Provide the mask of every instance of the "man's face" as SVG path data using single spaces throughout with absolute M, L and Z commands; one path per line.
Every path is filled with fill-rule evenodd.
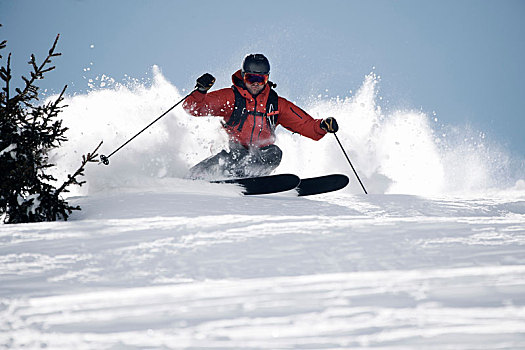
M 268 81 L 269 75 L 267 74 L 260 74 L 250 73 L 246 72 L 245 74 L 244 72 L 243 78 L 245 85 L 248 90 L 252 95 L 256 95 L 262 91 L 266 85 Z
M 264 84 L 253 83 L 245 82 L 246 87 L 249 92 L 253 95 L 256 95 L 262 91 L 266 85 L 267 84 L 262 85 Z

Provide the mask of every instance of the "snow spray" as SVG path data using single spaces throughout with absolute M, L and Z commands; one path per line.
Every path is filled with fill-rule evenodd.
M 314 99 L 309 104 L 301 106 L 315 118 L 335 117 L 340 127 L 338 134 L 369 193 L 392 193 L 426 195 L 449 193 L 465 193 L 494 188 L 523 187 L 523 180 L 512 178 L 511 157 L 500 148 L 469 128 L 438 125 L 436 119 L 420 111 L 400 110 L 385 113 L 378 103 L 377 88 L 380 79 L 371 72 L 353 96 L 331 99 Z M 66 97 L 64 103 L 68 105 L 60 115 L 69 129 L 67 133 L 68 141 L 52 154 L 51 161 L 57 165 L 55 176 L 60 180 L 77 167 L 82 155 L 92 150 L 100 141 L 104 141 L 102 153 L 115 149 L 149 122 L 187 94 L 168 82 L 158 67 L 153 66 L 153 79 L 147 83 L 134 80 L 119 84 L 104 75 L 87 93 Z M 164 179 L 184 177 L 191 166 L 227 147 L 227 138 L 221 127 L 221 118 L 203 117 L 199 118 L 191 117 L 181 107 L 177 107 L 127 146 L 126 150 L 115 155 L 109 167 L 91 165 L 86 170 L 86 185 L 72 195 L 81 195 L 125 187 L 140 188 L 145 183 L 157 182 L 161 184 Z M 314 141 L 279 127 L 276 131 L 277 144 L 284 152 L 281 165 L 276 169 L 276 173 L 293 173 L 303 177 L 323 175 L 330 173 L 343 173 L 349 175 L 351 183 L 346 192 L 358 194 L 363 192 L 331 134 L 318 141 Z

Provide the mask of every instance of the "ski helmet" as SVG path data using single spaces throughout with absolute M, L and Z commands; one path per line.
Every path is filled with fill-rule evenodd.
M 265 74 L 269 74 L 270 70 L 270 65 L 268 59 L 262 54 L 248 54 L 244 59 L 242 66 L 242 73 Z

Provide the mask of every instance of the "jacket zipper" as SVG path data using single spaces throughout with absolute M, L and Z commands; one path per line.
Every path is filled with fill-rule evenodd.
M 257 104 L 257 98 L 252 95 L 252 96 L 254 99 L 254 105 L 255 107 L 252 115 L 253 119 L 253 123 L 250 140 L 250 146 L 253 146 L 253 136 L 255 128 L 256 122 Z

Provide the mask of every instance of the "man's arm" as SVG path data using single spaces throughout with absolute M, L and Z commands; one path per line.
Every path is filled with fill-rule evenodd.
M 232 114 L 235 102 L 235 97 L 231 88 L 226 88 L 207 93 L 203 93 L 197 90 L 188 97 L 183 104 L 183 108 L 189 113 L 194 116 L 215 116 L 226 117 Z
M 303 110 L 291 102 L 283 98 L 279 97 L 278 107 L 279 111 L 279 115 L 277 120 L 280 125 L 293 132 L 299 133 L 303 136 L 316 140 L 321 139 L 327 132 L 321 128 L 322 119 L 315 119 Z

